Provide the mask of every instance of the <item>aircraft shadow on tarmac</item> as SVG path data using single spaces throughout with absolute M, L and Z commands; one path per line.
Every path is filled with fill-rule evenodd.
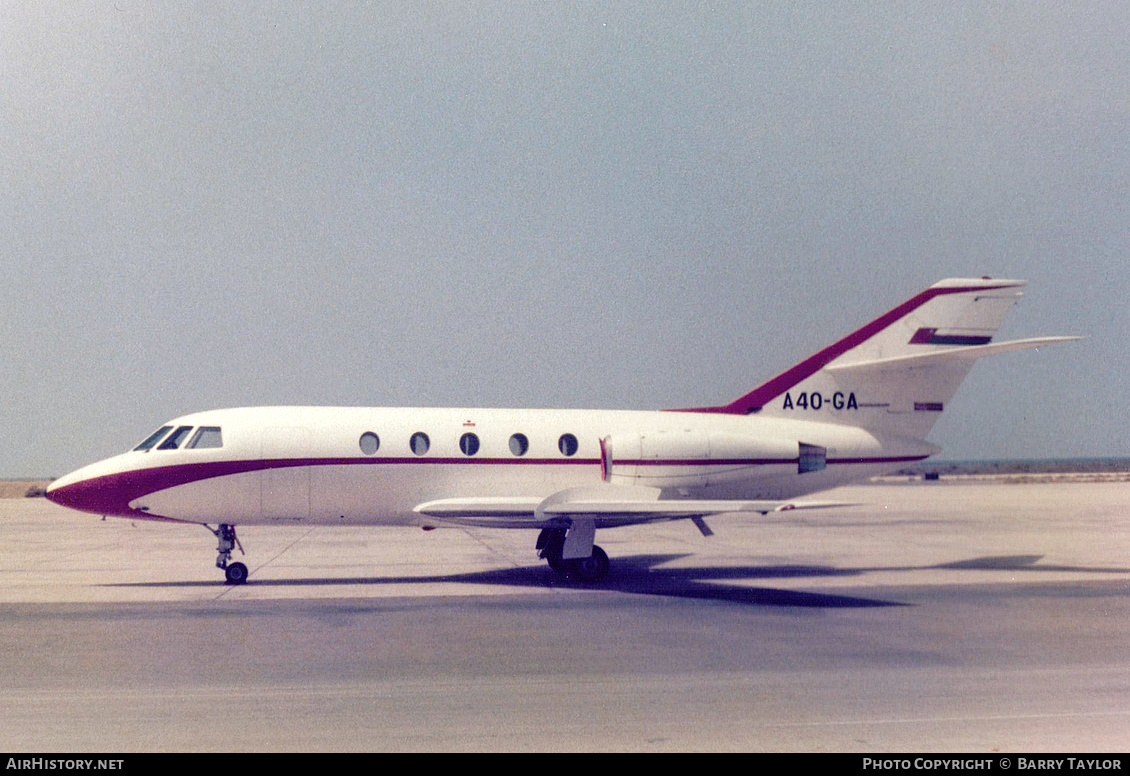
M 1130 574 L 1130 568 L 1094 568 L 1039 565 L 1040 555 L 990 556 L 928 566 L 900 566 L 838 569 L 833 567 L 800 565 L 701 567 L 666 567 L 668 563 L 689 556 L 670 554 L 620 557 L 606 580 L 596 584 L 577 583 L 541 564 L 528 566 L 448 575 L 277 579 L 249 578 L 248 586 L 283 586 L 370 585 L 460 583 L 518 587 L 571 588 L 712 601 L 771 607 L 854 608 L 913 605 L 903 602 L 856 596 L 800 591 L 726 583 L 761 579 L 779 579 L 849 577 L 875 572 L 936 570 L 1062 571 Z M 213 581 L 113 584 L 122 587 L 223 587 L 222 583 Z
M 575 582 L 542 563 L 529 566 L 448 575 L 279 579 L 248 578 L 247 586 L 279 586 L 370 585 L 456 583 L 554 589 L 567 588 L 706 600 L 763 606 L 837 608 L 900 606 L 899 602 L 840 595 L 725 584 L 728 580 L 745 580 L 765 578 L 821 577 L 855 575 L 855 571 L 826 567 L 768 566 L 696 567 L 666 568 L 662 565 L 686 556 L 672 555 L 640 555 L 617 558 L 614 569 L 604 581 L 593 584 Z M 223 587 L 222 583 L 211 581 L 131 583 L 113 586 L 130 587 Z

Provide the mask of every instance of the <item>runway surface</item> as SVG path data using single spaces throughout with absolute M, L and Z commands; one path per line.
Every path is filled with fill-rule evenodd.
M 709 539 L 686 521 L 597 532 L 614 565 L 609 580 L 597 586 L 571 585 L 533 556 L 533 534 L 513 531 L 279 527 L 241 530 L 251 582 L 228 588 L 213 565 L 215 539 L 199 526 L 172 526 L 78 515 L 39 499 L 0 499 L 0 749 L 8 751 L 826 751 L 1123 752 L 1130 749 L 1130 485 L 1118 482 L 1021 484 L 945 482 L 869 485 L 831 491 L 826 497 L 864 503 L 852 509 L 716 519 Z

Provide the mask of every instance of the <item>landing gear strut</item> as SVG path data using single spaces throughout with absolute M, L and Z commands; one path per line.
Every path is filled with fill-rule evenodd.
M 568 570 L 562 557 L 562 553 L 566 532 L 565 528 L 545 528 L 539 534 L 536 545 L 538 557 L 546 560 L 549 566 L 555 571 L 564 573 Z
M 552 569 L 580 582 L 593 583 L 602 580 L 608 573 L 610 566 L 608 556 L 599 546 L 591 545 L 590 555 L 571 558 L 564 557 L 564 551 L 567 535 L 567 528 L 544 528 L 539 535 L 536 546 L 538 557 L 545 559 Z
M 245 583 L 249 574 L 247 566 L 243 562 L 230 563 L 233 548 L 238 547 L 241 554 L 245 554 L 243 549 L 236 535 L 235 526 L 228 524 L 220 524 L 216 530 L 204 525 L 218 538 L 218 556 L 216 562 L 216 567 L 225 570 L 226 583 L 232 585 Z

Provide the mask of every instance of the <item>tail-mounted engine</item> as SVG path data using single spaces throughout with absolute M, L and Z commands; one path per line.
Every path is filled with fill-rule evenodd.
M 609 436 L 601 440 L 603 480 L 616 484 L 695 488 L 727 484 L 752 478 L 794 474 L 824 469 L 825 448 L 792 440 L 757 438 L 735 434 L 686 430 Z

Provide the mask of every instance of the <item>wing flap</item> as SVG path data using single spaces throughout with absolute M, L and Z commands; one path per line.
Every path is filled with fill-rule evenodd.
M 418 514 L 440 518 L 478 517 L 487 518 L 519 518 L 524 517 L 532 519 L 543 498 L 509 497 L 466 497 L 435 500 L 417 505 L 413 510 Z
M 568 501 L 546 507 L 542 513 L 548 516 L 581 516 L 629 518 L 638 517 L 641 521 L 648 520 L 689 518 L 741 512 L 766 514 L 772 512 L 800 508 L 799 502 L 759 500 L 742 501 L 718 500 L 685 500 L 679 499 L 644 502 L 605 501 Z
M 543 499 L 535 497 L 470 497 L 441 499 L 423 503 L 413 508 L 416 514 L 440 522 L 460 525 L 508 528 L 538 528 L 550 523 L 580 517 L 593 519 L 598 528 L 677 519 L 693 519 L 722 514 L 749 513 L 765 514 L 800 509 L 830 508 L 852 506 L 849 502 L 822 501 L 659 499 L 657 489 L 604 486 L 596 488 L 566 489 Z

